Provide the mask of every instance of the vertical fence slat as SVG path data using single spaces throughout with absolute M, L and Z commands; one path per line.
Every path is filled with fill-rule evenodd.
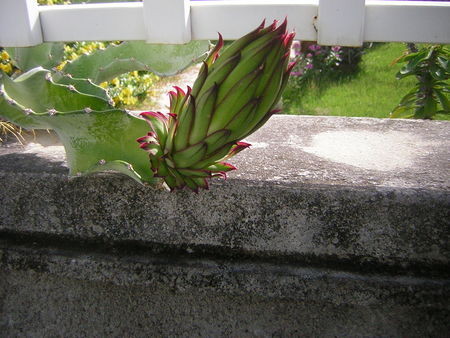
M 176 44 L 189 42 L 191 38 L 190 5 L 190 0 L 144 0 L 144 17 L 147 33 L 147 42 L 152 43 L 172 43 Z
M 361 46 L 363 42 L 364 32 L 365 0 L 319 0 L 318 19 L 318 44 L 324 45 Z
M 38 7 L 36 0 L 0 0 L 0 33 L 0 46 L 21 47 L 36 45 L 42 43 L 42 35 Z

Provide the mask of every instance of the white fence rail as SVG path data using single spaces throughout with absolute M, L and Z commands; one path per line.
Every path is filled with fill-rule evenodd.
M 0 46 L 29 46 L 48 41 L 104 40 L 145 40 L 152 43 L 185 43 L 191 40 L 217 39 L 217 32 L 221 32 L 225 39 L 235 39 L 258 25 L 264 18 L 269 21 L 275 19 L 282 20 L 288 16 L 290 29 L 295 29 L 298 39 L 316 41 L 324 45 L 359 46 L 365 41 L 394 41 L 413 42 L 450 43 L 450 2 L 343 0 L 236 0 L 212 1 L 164 0 L 145 0 L 141 2 L 46 6 L 37 6 L 36 0 L 0 0 Z

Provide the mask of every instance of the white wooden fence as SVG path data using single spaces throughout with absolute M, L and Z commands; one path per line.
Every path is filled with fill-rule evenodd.
M 221 32 L 225 39 L 234 39 L 244 34 L 255 27 L 265 18 L 270 22 L 274 19 L 282 20 L 288 16 L 290 29 L 295 29 L 298 39 L 317 41 L 321 45 L 359 46 L 365 41 L 388 41 L 450 43 L 450 2 L 343 0 L 233 0 L 211 1 L 167 0 L 145 0 L 141 2 L 46 6 L 37 6 L 36 0 L 0 0 L 0 46 L 29 46 L 48 41 L 104 40 L 145 40 L 151 43 L 185 43 L 191 40 L 217 39 L 217 32 Z

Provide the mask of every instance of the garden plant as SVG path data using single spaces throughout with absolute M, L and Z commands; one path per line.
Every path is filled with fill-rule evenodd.
M 277 111 L 275 107 L 287 82 L 291 71 L 295 64 L 289 62 L 289 53 L 294 34 L 286 31 L 287 24 L 286 20 L 277 27 L 277 21 L 267 27 L 262 24 L 253 31 L 234 42 L 219 56 L 223 43 L 221 36 L 204 61 L 193 87 L 183 90 L 177 87 L 170 94 L 170 111 L 167 115 L 160 112 L 148 112 L 137 114 L 115 107 L 113 101 L 99 84 L 131 70 L 150 70 L 157 74 L 167 74 L 174 73 L 187 66 L 205 50 L 205 42 L 194 42 L 181 46 L 147 45 L 142 42 L 124 42 L 79 58 L 59 69 L 55 68 L 60 62 L 58 45 L 47 44 L 27 49 L 16 49 L 10 53 L 23 73 L 14 78 L 2 72 L 0 79 L 0 116 L 24 128 L 53 129 L 59 136 L 65 148 L 71 175 L 77 176 L 100 171 L 111 170 L 121 172 L 143 183 L 163 184 L 172 190 L 186 186 L 195 191 L 208 187 L 207 179 L 216 176 L 224 176 L 235 167 L 224 161 L 250 145 L 240 141 L 260 127 Z
M 411 118 L 432 119 L 439 115 L 450 115 L 450 105 L 449 100 L 450 86 L 449 82 L 450 76 L 450 51 L 448 47 L 443 45 L 427 45 L 418 50 L 413 46 L 411 51 L 394 61 L 406 63 L 395 77 L 400 80 L 407 77 L 415 77 L 417 81 L 411 90 L 402 98 L 400 102 L 391 113 L 391 117 L 402 117 Z
M 323 79 L 337 79 L 344 75 L 355 71 L 363 53 L 363 48 L 334 46 L 322 46 L 315 43 L 306 44 L 306 48 L 303 48 L 303 43 L 299 41 L 294 41 L 292 48 L 291 58 L 296 61 L 296 65 L 292 73 L 291 83 L 295 82 L 298 87 L 302 88 L 312 82 L 319 82 Z
M 364 48 L 333 46 L 321 46 L 314 42 L 308 42 L 294 41 L 292 46 L 291 55 L 291 60 L 297 64 L 293 70 L 285 93 L 283 96 L 283 104 L 288 107 L 300 105 L 303 97 L 311 88 L 322 89 L 326 88 L 327 84 L 337 82 L 342 79 L 357 72 L 359 63 L 363 54 Z

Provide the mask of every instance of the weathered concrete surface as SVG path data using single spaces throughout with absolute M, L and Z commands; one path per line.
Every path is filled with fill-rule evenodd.
M 188 292 L 175 291 L 171 285 L 157 286 L 132 285 L 127 287 L 106 282 L 95 282 L 30 272 L 14 272 L 5 277 L 2 287 L 7 291 L 3 299 L 5 309 L 0 328 L 6 337 L 47 337 L 52 336 L 75 337 L 146 337 L 162 336 L 247 337 L 447 337 L 449 310 L 440 310 L 427 306 L 413 310 L 411 306 L 404 306 L 391 303 L 387 305 L 372 304 L 368 305 L 338 304 L 290 299 L 273 299 L 252 294 L 234 295 L 227 292 L 208 292 L 197 288 Z
M 450 256 L 450 235 L 448 231 L 449 181 L 448 167 L 450 126 L 448 122 L 277 116 L 268 125 L 249 139 L 255 146 L 232 161 L 240 168 L 227 181 L 215 180 L 210 191 L 194 194 L 186 191 L 173 193 L 142 187 L 125 177 L 107 174 L 73 179 L 67 177 L 63 148 L 56 146 L 29 145 L 24 150 L 16 147 L 2 148 L 0 158 L 0 177 L 2 181 L 0 230 L 61 235 L 106 241 L 133 241 L 168 244 L 196 250 L 204 247 L 235 250 L 259 255 L 330 256 L 343 260 L 355 258 L 374 263 L 410 265 L 419 264 L 448 264 Z M 371 135 L 408 135 L 418 140 L 418 144 L 407 143 L 413 149 L 406 152 L 406 160 L 402 160 L 402 153 L 397 153 L 398 163 L 414 163 L 402 168 L 377 170 L 336 162 L 314 154 L 324 152 L 322 141 L 316 142 L 323 135 L 345 132 L 353 136 L 357 133 Z M 380 153 L 380 147 L 363 139 L 355 147 L 367 157 L 373 151 Z M 398 144 L 382 144 L 390 157 L 394 148 L 405 149 L 406 145 L 398 138 Z M 341 153 L 352 153 L 348 145 L 341 148 Z
M 450 233 L 448 212 L 450 203 L 448 166 L 450 124 L 446 122 L 280 116 L 275 116 L 268 125 L 248 139 L 254 148 L 240 154 L 233 162 L 239 169 L 225 181 L 215 180 L 210 190 L 197 195 L 186 191 L 171 193 L 140 186 L 127 178 L 114 174 L 68 179 L 62 147 L 33 144 L 21 149 L 15 145 L 0 149 L 0 228 L 4 294 L 1 327 L 13 335 L 23 332 L 67 335 L 84 322 L 97 335 L 135 333 L 226 335 L 332 335 L 437 336 L 448 331 L 450 319 L 449 291 Z M 45 326 L 35 326 L 39 319 Z M 54 305 L 47 310 L 46 302 Z
M 450 179 L 448 167 L 450 155 L 450 123 L 446 121 L 404 120 L 359 118 L 275 116 L 269 125 L 248 139 L 254 146 L 251 152 L 244 153 L 235 161 L 241 170 L 237 172 L 237 177 L 248 179 L 256 179 L 273 182 L 278 185 L 292 184 L 347 185 L 354 187 L 371 187 L 432 189 L 445 190 L 450 187 Z
M 308 268 L 281 262 L 269 262 L 252 259 L 222 259 L 215 257 L 192 257 L 188 255 L 149 254 L 142 251 L 120 248 L 109 250 L 86 246 L 72 247 L 67 243 L 36 243 L 25 245 L 4 241 L 1 245 L 3 254 L 0 275 L 0 298 L 2 302 L 0 329 L 8 336 L 133 336 L 144 337 L 149 335 L 214 336 L 358 336 L 439 337 L 448 331 L 450 285 L 448 279 L 355 273 L 328 269 Z

